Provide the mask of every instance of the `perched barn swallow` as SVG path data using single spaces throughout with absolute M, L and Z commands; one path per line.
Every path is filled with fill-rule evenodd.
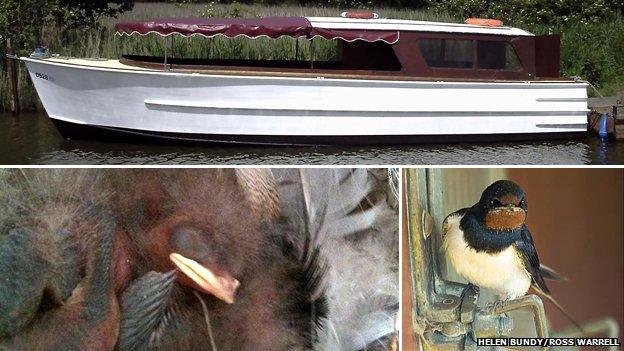
M 577 324 L 552 297 L 544 279 L 563 280 L 557 273 L 540 264 L 537 251 L 525 222 L 527 215 L 527 204 L 524 191 L 516 183 L 506 180 L 499 180 L 487 187 L 483 192 L 479 201 L 471 207 L 461 209 L 447 216 L 443 224 L 443 250 L 454 269 L 470 283 L 492 291 L 504 300 L 514 299 L 525 295 L 531 286 L 549 300 L 575 325 L 581 329 Z

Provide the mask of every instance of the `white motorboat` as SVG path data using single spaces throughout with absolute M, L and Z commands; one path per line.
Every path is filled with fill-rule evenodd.
M 536 36 L 520 29 L 495 25 L 485 21 L 475 25 L 368 18 L 357 14 L 346 18 L 282 17 L 251 19 L 192 18 L 120 23 L 115 27 L 120 35 L 203 36 L 293 38 L 320 38 L 339 40 L 340 59 L 335 61 L 288 60 L 283 61 L 192 59 L 166 57 L 125 56 L 118 60 L 46 58 L 23 58 L 46 111 L 62 134 L 69 138 L 102 138 L 106 140 L 131 140 L 192 141 L 276 144 L 395 144 L 428 141 L 451 141 L 537 139 L 551 137 L 585 136 L 587 126 L 587 83 L 559 77 L 559 38 L 555 36 Z

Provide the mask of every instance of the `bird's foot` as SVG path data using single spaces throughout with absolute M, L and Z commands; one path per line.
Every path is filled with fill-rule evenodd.
M 509 299 L 505 299 L 503 300 L 499 300 L 492 302 L 488 303 L 486 306 L 486 310 L 487 310 L 489 314 L 495 314 L 497 310 L 498 310 L 504 306 L 505 304 Z
M 467 294 L 474 295 L 475 295 L 478 293 L 479 289 L 478 287 L 470 283 L 468 283 L 464 288 L 462 291 L 461 295 L 462 301 Z

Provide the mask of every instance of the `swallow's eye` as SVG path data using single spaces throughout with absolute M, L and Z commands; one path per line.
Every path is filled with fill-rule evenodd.
M 522 206 L 522 208 L 526 207 L 526 200 L 523 198 L 520 202 L 519 204 L 521 208 Z
M 488 204 L 490 208 L 501 207 L 502 205 L 500 201 L 496 199 L 490 199 L 488 202 Z

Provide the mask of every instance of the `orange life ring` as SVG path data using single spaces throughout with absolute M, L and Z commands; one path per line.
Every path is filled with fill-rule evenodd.
M 379 18 L 378 14 L 374 12 L 370 11 L 346 11 L 341 13 L 341 17 L 345 18 L 366 19 L 375 19 Z
M 467 18 L 464 23 L 466 24 L 482 26 L 493 27 L 499 27 L 503 26 L 503 22 L 501 20 L 495 19 L 472 18 Z

